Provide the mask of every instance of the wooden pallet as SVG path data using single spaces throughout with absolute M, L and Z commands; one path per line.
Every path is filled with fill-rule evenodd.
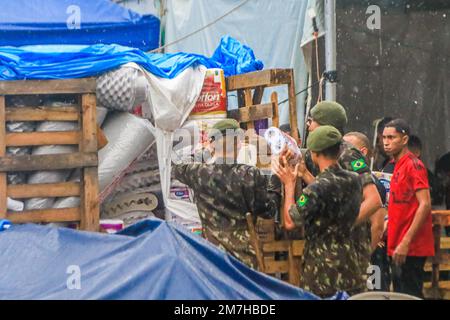
M 256 227 L 255 227 L 251 213 L 247 213 L 246 216 L 251 245 L 252 245 L 255 251 L 258 264 L 258 269 L 259 271 L 273 276 L 278 275 L 284 276 L 286 282 L 298 287 L 300 284 L 300 267 L 305 244 L 305 240 L 275 240 L 275 236 L 267 236 L 267 230 L 264 231 L 265 237 L 261 237 Z M 274 232 L 274 226 L 272 220 L 272 235 Z M 270 226 L 270 221 L 266 224 Z M 279 257 L 275 257 L 277 253 Z
M 254 129 L 254 121 L 272 118 L 272 126 L 279 127 L 278 95 L 276 91 L 272 92 L 270 103 L 261 104 L 265 88 L 283 86 L 288 86 L 289 118 L 291 130 L 291 136 L 298 140 L 297 110 L 296 104 L 294 78 L 292 69 L 268 69 L 244 74 L 227 77 L 226 82 L 227 92 L 237 91 L 239 109 L 228 111 L 228 117 L 236 119 L 239 123 L 245 123 L 248 130 Z M 270 159 L 260 159 L 260 155 L 265 157 L 264 152 L 260 152 L 260 148 L 256 134 L 249 139 L 254 141 L 246 141 L 257 146 L 258 154 L 257 166 L 261 168 L 270 168 Z
M 99 231 L 98 176 L 98 170 L 96 110 L 96 82 L 94 78 L 82 78 L 84 79 L 49 80 L 0 81 L 0 219 L 5 218 L 17 223 L 79 222 L 79 228 L 84 230 Z M 73 182 L 13 185 L 7 185 L 7 176 L 8 172 L 73 169 L 82 169 L 82 178 L 80 183 Z M 18 200 L 37 197 L 67 197 L 70 196 L 80 196 L 80 207 L 72 208 L 33 210 L 18 212 L 7 212 L 7 196 Z M 72 94 L 76 96 L 78 103 L 69 107 L 26 107 L 16 108 L 6 106 L 5 96 L 16 95 L 53 95 L 56 94 Z M 69 121 L 78 122 L 80 130 L 75 131 L 6 133 L 6 121 Z M 41 146 L 44 145 L 78 145 L 78 152 L 67 154 L 43 155 L 6 155 L 6 148 L 13 146 Z
M 450 210 L 441 210 L 439 211 L 433 211 L 432 215 L 433 217 L 433 229 L 435 244 L 435 256 L 428 259 L 425 265 L 425 272 L 431 272 L 431 282 L 425 282 L 423 293 L 426 298 L 450 300 L 450 281 L 445 281 L 441 280 L 441 273 L 450 271 L 450 237 L 442 236 L 442 232 L 444 227 L 450 226 Z

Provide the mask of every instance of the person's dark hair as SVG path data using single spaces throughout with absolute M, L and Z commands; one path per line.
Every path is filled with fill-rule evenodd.
M 385 125 L 385 128 L 390 127 L 395 128 L 397 132 L 406 135 L 410 136 L 410 129 L 408 123 L 403 119 L 394 119 Z
M 281 131 L 290 135 L 291 133 L 291 127 L 289 123 L 288 123 L 281 125 L 279 128 Z M 298 130 L 297 129 L 298 133 L 299 138 L 300 136 L 300 134 Z
M 422 143 L 419 137 L 415 135 L 410 135 L 409 138 L 408 143 L 408 147 L 409 149 L 413 149 L 421 151 L 422 149 Z
M 387 123 L 391 122 L 394 119 L 391 117 L 384 117 L 379 123 L 377 128 L 377 132 L 380 134 L 382 134 L 385 127 Z
M 325 149 L 321 151 L 317 152 L 317 154 L 320 154 L 327 158 L 332 159 L 337 159 L 339 158 L 340 150 L 342 142 L 338 142 L 338 143 Z

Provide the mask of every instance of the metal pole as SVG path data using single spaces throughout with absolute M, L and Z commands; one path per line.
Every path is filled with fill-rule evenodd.
M 324 11 L 325 37 L 325 57 L 326 71 L 332 71 L 336 70 L 336 0 L 325 0 Z M 336 83 L 331 83 L 326 80 L 325 95 L 326 100 L 336 101 Z

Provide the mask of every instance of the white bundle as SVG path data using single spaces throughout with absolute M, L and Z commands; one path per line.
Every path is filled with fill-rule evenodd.
M 154 137 L 151 131 L 151 125 L 149 121 L 144 119 L 139 118 L 128 113 L 115 113 L 108 116 L 103 127 L 104 133 L 108 139 L 108 143 L 104 148 L 99 151 L 99 187 L 101 192 L 113 183 L 116 177 L 121 176 L 134 160 L 144 153 L 154 141 Z
M 35 172 L 29 175 L 28 180 L 28 184 L 47 183 L 57 183 L 66 181 L 71 173 L 71 170 L 52 170 L 50 171 L 43 171 Z M 47 146 L 41 146 L 33 148 L 32 155 L 57 154 L 62 154 L 76 152 L 77 150 L 77 146 L 67 145 L 51 145 Z M 36 131 L 69 131 L 78 129 L 78 124 L 74 122 L 67 122 L 47 121 L 39 124 Z M 25 201 L 25 208 L 28 210 L 51 208 L 55 200 L 54 198 L 32 198 Z
M 131 67 L 124 66 L 120 68 L 104 74 L 97 79 L 97 83 L 96 96 L 99 103 L 103 106 L 111 110 L 131 112 L 133 108 L 144 103 L 148 99 L 149 84 L 148 80 L 139 69 Z

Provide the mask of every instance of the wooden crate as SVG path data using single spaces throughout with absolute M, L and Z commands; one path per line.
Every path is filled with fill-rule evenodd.
M 94 231 L 98 231 L 99 226 L 97 132 L 96 117 L 96 98 L 95 94 L 96 84 L 95 78 L 82 78 L 84 79 L 51 80 L 0 81 L 0 219 L 5 218 L 18 223 L 79 222 L 79 229 Z M 73 169 L 80 168 L 82 172 L 81 183 L 73 182 L 14 185 L 7 185 L 7 176 L 8 172 Z M 37 197 L 68 197 L 71 196 L 80 196 L 80 206 L 73 208 L 32 210 L 20 212 L 7 212 L 7 197 L 20 200 Z M 6 106 L 5 97 L 13 95 L 54 95 L 57 94 L 72 94 L 76 96 L 78 103 L 69 107 L 27 107 L 15 108 Z M 6 121 L 73 121 L 79 124 L 77 131 L 52 132 L 34 132 L 10 133 L 6 132 Z M 42 155 L 6 155 L 6 148 L 12 146 L 40 146 L 43 145 L 78 145 L 78 152 L 66 154 Z
M 450 281 L 441 279 L 441 273 L 450 271 L 450 237 L 442 236 L 443 228 L 450 226 L 450 210 L 437 210 L 432 212 L 433 220 L 433 228 L 435 247 L 435 256 L 428 259 L 425 266 L 425 272 L 431 272 L 431 282 L 424 282 L 424 294 L 425 298 L 450 300 Z

